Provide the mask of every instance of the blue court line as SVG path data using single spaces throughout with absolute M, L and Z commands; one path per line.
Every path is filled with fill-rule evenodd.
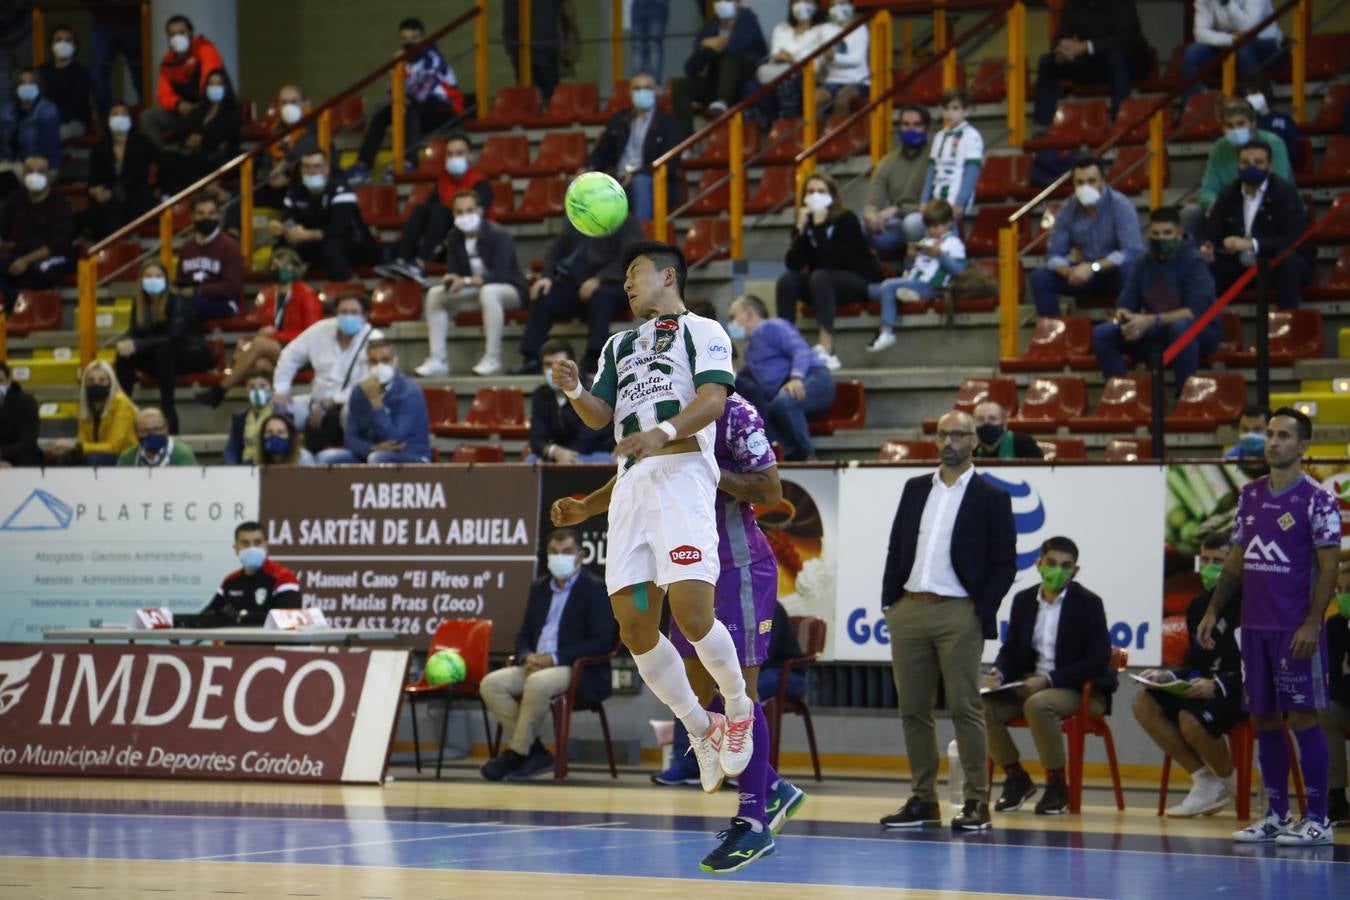
M 166 820 L 155 816 L 37 812 L 0 812 L 0 847 L 22 856 L 139 860 L 236 862 L 520 872 L 569 875 L 698 878 L 697 861 L 716 841 L 707 831 L 634 827 L 612 820 L 583 824 L 545 826 L 410 822 L 368 819 L 266 821 L 255 818 L 191 818 Z M 778 839 L 778 853 L 732 878 L 758 882 L 1098 897 L 1163 897 L 1225 888 L 1236 896 L 1333 896 L 1334 879 L 1344 884 L 1347 868 L 1329 860 L 1327 849 L 1225 856 L 1002 844 L 992 834 L 930 840 L 785 834 Z

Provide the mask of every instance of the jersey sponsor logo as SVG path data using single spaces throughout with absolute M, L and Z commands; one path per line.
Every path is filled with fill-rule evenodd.
M 681 565 L 691 565 L 702 561 L 702 554 L 700 549 L 689 545 L 682 545 L 682 546 L 672 549 L 669 554 L 671 560 L 674 564 Z
M 757 457 L 767 455 L 770 450 L 770 445 L 765 435 L 760 432 L 755 432 L 748 437 L 746 443 L 746 449 L 749 454 Z
M 1277 523 L 1283 531 L 1287 531 L 1295 525 L 1295 520 L 1291 513 L 1285 512 L 1277 521 Z
M 1248 545 L 1244 553 L 1244 559 L 1264 562 L 1289 564 L 1290 560 L 1275 541 L 1265 542 L 1258 536 L 1254 536 Z
M 730 356 L 730 350 L 728 346 L 720 340 L 715 339 L 708 344 L 706 348 L 709 358 L 719 361 L 727 360 Z

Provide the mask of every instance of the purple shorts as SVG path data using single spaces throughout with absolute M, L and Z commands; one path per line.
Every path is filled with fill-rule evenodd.
M 1253 715 L 1266 715 L 1281 711 L 1309 711 L 1327 708 L 1329 698 L 1329 676 L 1327 666 L 1327 648 L 1325 630 L 1320 635 L 1318 649 L 1308 659 L 1295 659 L 1289 649 L 1294 631 L 1260 630 L 1242 628 L 1240 634 L 1243 675 L 1244 708 Z
M 771 556 L 743 567 L 725 567 L 716 582 L 714 616 L 728 628 L 735 646 L 742 668 L 757 667 L 765 661 L 769 646 L 777 596 L 778 573 L 776 557 Z M 694 658 L 697 653 L 672 618 L 670 625 L 670 638 L 682 658 Z

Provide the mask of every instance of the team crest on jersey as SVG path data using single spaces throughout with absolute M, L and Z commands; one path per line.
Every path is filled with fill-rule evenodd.
M 269 589 L 260 587 L 260 588 L 255 589 L 255 603 L 260 606 L 266 603 Z
M 659 319 L 654 323 L 655 337 L 653 352 L 664 353 L 672 347 L 679 330 L 679 322 L 675 319 L 664 319 Z
M 1285 512 L 1277 521 L 1277 524 L 1285 531 L 1289 530 L 1295 523 L 1294 517 L 1289 512 Z

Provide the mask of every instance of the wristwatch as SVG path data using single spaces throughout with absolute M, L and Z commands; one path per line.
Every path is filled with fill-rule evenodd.
M 1093 261 L 1090 266 L 1091 271 L 1095 274 L 1102 272 L 1102 266 L 1100 261 Z

